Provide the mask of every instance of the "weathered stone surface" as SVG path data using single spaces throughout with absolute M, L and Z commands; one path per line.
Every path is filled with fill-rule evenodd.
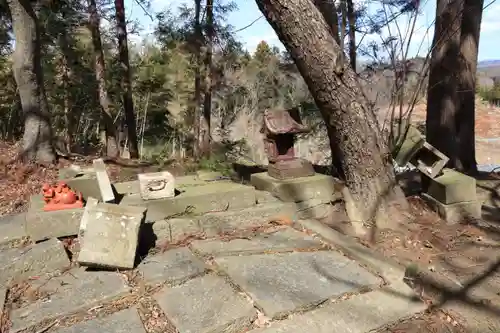
M 95 170 L 93 168 L 89 167 L 83 168 L 80 166 L 73 164 L 68 167 L 63 168 L 59 170 L 58 175 L 58 179 L 62 180 L 65 179 L 69 179 L 84 175 L 95 174 Z
M 26 229 L 26 213 L 20 213 L 22 214 L 0 216 L 0 245 L 21 239 L 27 236 Z
M 138 179 L 133 181 L 130 181 L 113 183 L 112 186 L 118 194 L 135 194 L 140 193 L 140 187 Z
M 50 239 L 50 240 L 23 248 L 13 248 L 0 252 L 0 285 L 7 283 L 11 279 L 21 280 L 34 275 L 41 276 L 47 273 L 55 272 L 68 267 L 70 262 L 62 243 L 56 239 Z
M 476 179 L 454 170 L 445 168 L 442 175 L 430 180 L 427 194 L 443 204 L 451 204 L 463 202 L 477 201 L 476 186 Z
M 151 173 L 138 174 L 141 198 L 144 200 L 161 199 L 166 198 L 170 198 L 175 196 L 175 178 L 171 173 L 167 171 Z
M 93 197 L 98 199 L 98 200 L 102 201 L 102 197 L 97 179 L 95 173 L 90 174 L 86 174 L 75 178 L 65 179 L 60 180 L 65 182 L 70 188 L 78 192 L 80 192 L 85 200 L 89 197 Z
M 60 276 L 49 279 L 45 281 L 36 281 L 39 292 L 51 294 L 49 301 L 42 299 L 21 308 L 13 310 L 10 316 L 12 323 L 11 333 L 14 333 L 32 326 L 44 320 L 49 320 L 56 317 L 69 314 L 92 307 L 99 303 L 110 301 L 118 297 L 126 295 L 130 290 L 126 285 L 125 281 L 121 275 L 114 272 L 88 272 L 81 268 L 66 273 Z
M 206 181 L 211 181 L 223 179 L 224 177 L 222 173 L 215 171 L 202 170 L 198 170 L 196 173 L 196 175 L 199 180 Z
M 157 221 L 153 223 L 152 228 L 158 242 L 166 241 L 170 243 L 175 243 L 181 240 L 190 235 L 202 234 L 204 231 L 200 224 L 198 219 L 194 218 L 173 218 L 175 219 L 163 220 Z
M 251 325 L 251 321 L 255 318 L 256 312 L 251 303 L 242 296 L 235 292 L 227 282 L 219 276 L 208 275 L 187 282 L 179 287 L 166 288 L 154 297 L 164 312 L 177 328 L 180 333 L 213 333 L 217 332 L 232 333 L 238 333 L 243 332 Z
M 134 267 L 140 225 L 144 217 L 145 208 L 141 207 L 130 207 L 101 203 L 90 209 L 83 243 L 78 258 L 78 262 L 83 265 L 90 266 L 100 266 L 129 269 Z
M 7 287 L 0 285 L 0 320 L 4 312 L 5 303 L 7 295 Z
M 178 214 L 183 214 L 187 213 L 196 214 L 203 214 L 212 211 L 222 211 L 234 209 L 240 209 L 254 206 L 256 202 L 255 195 L 255 189 L 249 186 L 228 182 L 212 182 L 206 185 L 194 186 L 190 186 L 182 188 L 178 187 L 182 192 L 173 198 L 153 200 L 142 200 L 139 194 L 126 195 L 121 201 L 119 205 L 143 206 L 147 207 L 146 221 L 156 221 L 172 217 Z
M 257 204 L 261 204 L 272 203 L 280 202 L 280 200 L 269 192 L 265 191 L 257 190 L 256 193 L 256 198 Z
M 439 215 L 442 218 L 450 224 L 454 224 L 473 219 L 472 220 L 481 218 L 481 205 L 479 201 L 474 201 L 462 202 L 451 204 L 444 204 L 438 201 L 432 197 L 425 193 L 422 193 L 421 196 Z
M 51 238 L 69 236 L 78 234 L 80 224 L 84 209 L 82 208 L 68 209 L 56 211 L 43 211 L 43 201 L 41 195 L 33 195 L 30 200 L 30 208 L 26 215 L 26 233 L 32 240 L 37 241 L 43 240 Z
M 390 286 L 382 289 L 351 297 L 349 299 L 326 305 L 322 308 L 298 315 L 282 321 L 274 323 L 269 328 L 257 329 L 249 332 L 253 333 L 368 333 L 378 328 L 424 310 L 426 307 L 421 301 L 415 300 L 412 291 L 407 287 L 405 295 L 399 292 L 395 293 Z
M 98 201 L 96 198 L 89 197 L 87 200 L 82 217 L 80 224 L 79 230 L 78 237 L 80 237 L 80 245 L 84 244 L 83 243 L 83 238 L 85 233 L 86 227 L 88 223 L 90 218 L 92 218 L 92 216 L 91 212 L 97 207 Z
M 157 283 L 167 282 L 169 284 L 174 284 L 181 283 L 204 272 L 205 270 L 205 264 L 199 259 L 187 248 L 177 248 L 160 254 L 149 257 L 142 262 L 138 267 L 146 282 Z
M 412 164 L 421 172 L 428 177 L 432 179 L 439 175 L 441 171 L 445 166 L 450 159 L 437 149 L 427 142 L 424 142 L 423 146 L 420 149 L 412 158 L 410 162 Z
M 109 177 L 107 173 L 106 167 L 102 159 L 97 159 L 93 161 L 93 166 L 95 170 L 96 175 L 103 203 L 104 202 L 108 202 L 110 203 L 115 201 L 115 197 L 114 194 Z
M 302 201 L 296 203 L 296 207 L 298 216 L 302 219 L 321 219 L 326 217 L 332 212 L 332 207 L 330 203 L 326 203 L 319 199 L 314 199 L 312 200 Z
M 297 178 L 298 179 L 278 180 L 271 177 L 266 173 L 257 173 L 251 175 L 251 184 L 258 190 L 262 190 L 270 192 L 276 197 L 283 201 L 290 202 L 298 202 L 316 199 L 321 201 L 323 204 L 341 198 L 340 187 L 340 183 L 331 176 L 316 174 L 314 176 Z
M 317 252 L 300 252 L 266 255 L 256 255 L 241 257 L 223 257 L 215 259 L 217 264 L 246 292 L 251 296 L 267 316 L 275 318 L 280 317 L 294 311 L 303 310 L 316 305 L 330 298 L 337 297 L 348 292 L 354 292 L 364 287 L 377 285 L 381 283 L 379 279 L 354 262 L 337 252 L 325 251 Z
M 133 333 L 146 333 L 143 324 L 137 311 L 134 307 L 129 309 L 123 310 L 105 317 L 95 319 L 88 321 L 82 322 L 73 326 L 55 331 L 55 333 Z
M 412 158 L 423 146 L 425 142 L 425 136 L 420 133 L 416 127 L 412 126 L 406 127 L 407 124 L 401 124 L 401 126 L 394 126 L 394 132 L 395 137 L 399 140 L 405 137 L 394 159 L 398 165 L 402 167 L 407 165 Z
M 260 234 L 253 238 L 249 239 L 234 239 L 229 241 L 215 240 L 194 241 L 191 245 L 193 249 L 205 255 L 211 255 L 215 256 L 224 255 L 253 254 L 267 252 L 286 252 L 298 250 L 302 250 L 321 249 L 323 245 L 311 236 L 291 228 L 287 228 L 273 233 L 264 234 Z

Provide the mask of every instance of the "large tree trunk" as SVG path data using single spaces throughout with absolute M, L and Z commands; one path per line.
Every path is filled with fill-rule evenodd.
M 134 109 L 132 94 L 131 75 L 129 59 L 129 53 L 127 39 L 127 31 L 125 13 L 124 0 L 115 0 L 116 23 L 118 34 L 118 41 L 119 57 L 122 69 L 122 81 L 121 83 L 123 91 L 123 103 L 128 136 L 128 147 L 131 158 L 138 158 L 138 143 L 136 125 L 136 119 Z
M 24 0 L 8 0 L 7 2 L 11 13 L 13 30 L 16 42 L 13 58 L 13 72 L 18 89 L 24 116 L 23 157 L 29 161 L 36 161 L 42 163 L 54 163 L 56 158 L 53 142 L 49 109 L 44 87 L 43 73 L 41 65 L 40 33 L 37 18 L 30 1 Z
M 195 19 L 194 23 L 195 55 L 195 81 L 194 94 L 192 104 L 192 111 L 194 132 L 193 149 L 193 154 L 195 158 L 198 158 L 200 154 L 200 132 L 201 128 L 200 119 L 200 108 L 199 106 L 201 94 L 201 46 L 203 37 L 202 32 L 200 20 L 201 12 L 201 0 L 195 0 Z
M 102 120 L 105 130 L 101 138 L 105 147 L 107 157 L 117 157 L 119 154 L 116 126 L 114 124 L 110 106 L 111 104 L 106 86 L 105 75 L 105 64 L 99 25 L 100 21 L 95 0 L 88 0 L 89 24 L 88 26 L 91 33 L 92 42 L 94 51 L 96 80 L 98 84 L 98 90 L 99 100 L 102 110 Z
M 459 164 L 457 164 L 457 168 L 464 173 L 473 174 L 477 173 L 477 165 L 475 153 L 475 99 L 476 77 L 478 50 L 480 34 L 480 27 L 482 18 L 483 0 L 464 0 L 464 16 L 462 14 L 460 43 L 459 82 L 458 90 L 459 96 L 459 101 L 456 119 L 459 151 L 458 156 Z
M 203 118 L 203 133 L 202 142 L 203 152 L 206 156 L 210 156 L 211 142 L 211 113 L 213 84 L 212 79 L 213 73 L 212 60 L 214 32 L 213 21 L 213 0 L 207 0 L 206 15 L 206 34 L 207 36 L 205 62 L 205 90 L 204 95 Z
M 330 137 L 335 139 L 336 147 L 332 147 L 332 152 L 338 152 L 345 180 L 353 201 L 347 204 L 355 206 L 347 211 L 352 222 L 376 222 L 378 227 L 392 227 L 392 220 L 387 217 L 394 198 L 405 209 L 408 205 L 396 181 L 388 148 L 381 138 L 379 126 L 373 113 L 362 94 L 354 72 L 347 63 L 340 65 L 339 60 L 343 58 L 341 49 L 332 35 L 328 26 L 320 13 L 311 0 L 256 0 L 260 9 L 294 60 L 324 118 Z
M 312 0 L 317 9 L 319 10 L 327 24 L 333 37 L 334 37 L 338 45 L 341 45 L 340 37 L 339 32 L 339 23 L 336 6 L 335 5 L 334 0 Z
M 460 26 L 462 10 L 462 0 L 437 0 L 435 28 L 429 72 L 426 123 L 426 138 L 428 142 L 450 158 L 449 166 L 454 167 L 458 164 L 458 149 L 456 137 L 456 119 L 458 107 L 457 90 L 457 80 L 456 75 L 458 67 L 458 61 L 460 42 Z

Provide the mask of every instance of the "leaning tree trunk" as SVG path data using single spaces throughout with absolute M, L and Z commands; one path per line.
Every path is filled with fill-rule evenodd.
M 338 152 L 347 187 L 353 200 L 345 203 L 352 208 L 347 210 L 352 222 L 377 222 L 377 227 L 391 227 L 391 220 L 387 215 L 392 202 L 397 201 L 405 210 L 408 204 L 396 182 L 388 148 L 381 138 L 379 126 L 374 115 L 362 93 L 354 72 L 347 63 L 339 63 L 343 52 L 336 41 L 321 14 L 311 0 L 256 0 L 258 6 L 289 52 L 306 83 L 324 119 L 331 137 L 335 139 L 336 147 L 332 147 L 332 151 Z
M 123 91 L 123 100 L 126 124 L 127 125 L 128 141 L 128 146 L 131 159 L 132 158 L 138 158 L 138 144 L 136 124 L 132 94 L 131 75 L 129 59 L 129 53 L 127 39 L 127 31 L 125 13 L 124 0 L 115 0 L 116 23 L 118 34 L 118 43 L 119 55 L 122 71 L 122 81 L 121 83 Z
M 111 112 L 111 104 L 106 85 L 105 72 L 105 61 L 102 46 L 100 30 L 99 26 L 100 20 L 95 0 L 88 0 L 89 24 L 88 26 L 91 33 L 91 37 L 93 46 L 95 65 L 95 70 L 96 80 L 98 84 L 98 90 L 99 100 L 102 110 L 102 120 L 105 130 L 102 136 L 102 140 L 106 150 L 106 155 L 109 157 L 118 157 L 119 153 L 117 138 L 118 136 Z
M 207 38 L 205 60 L 205 86 L 203 112 L 203 126 L 204 130 L 202 140 L 203 154 L 209 157 L 211 146 L 211 118 L 213 81 L 212 83 L 213 69 L 212 60 L 214 32 L 213 19 L 213 0 L 207 0 L 206 15 L 206 32 Z
M 457 91 L 457 80 L 456 75 L 458 67 L 458 59 L 459 53 L 461 12 L 463 0 L 437 0 L 435 30 L 432 45 L 432 51 L 429 72 L 429 77 L 427 99 L 426 130 L 426 138 L 428 142 L 450 158 L 449 166 L 456 167 L 458 160 L 458 149 L 456 137 L 456 120 L 458 106 Z
M 24 0 L 8 0 L 7 2 L 11 13 L 13 30 L 16 42 L 13 58 L 13 72 L 18 89 L 24 116 L 23 156 L 26 160 L 44 163 L 52 163 L 57 159 L 53 143 L 49 109 L 44 87 L 43 72 L 41 66 L 41 51 L 39 27 L 37 18 L 30 1 Z
M 459 102 L 456 119 L 456 123 L 459 149 L 458 156 L 459 163 L 456 168 L 465 173 L 472 174 L 477 173 L 477 165 L 475 153 L 475 99 L 476 77 L 478 50 L 483 7 L 484 0 L 464 0 L 464 16 L 462 14 L 460 44 L 459 80 L 458 93 Z
M 201 0 L 195 0 L 195 19 L 194 24 L 195 56 L 194 54 L 195 62 L 195 71 L 194 94 L 191 107 L 191 111 L 193 118 L 194 137 L 193 144 L 193 154 L 195 158 L 198 158 L 200 154 L 200 132 L 201 128 L 200 119 L 200 111 L 201 81 L 201 69 L 202 65 L 201 60 L 201 46 L 203 37 L 200 20 L 201 12 Z
M 313 0 L 315 7 L 320 11 L 322 15 L 329 27 L 332 35 L 336 39 L 337 44 L 341 44 L 339 33 L 339 21 L 337 13 L 337 10 L 335 5 L 334 0 Z

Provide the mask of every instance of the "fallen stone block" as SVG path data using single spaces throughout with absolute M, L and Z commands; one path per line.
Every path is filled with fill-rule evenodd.
M 97 332 L 104 333 L 147 333 L 136 308 L 130 308 L 115 313 L 108 316 L 94 319 L 82 322 L 67 328 L 56 330 L 55 333 L 93 333 Z
M 418 152 L 413 156 L 410 162 L 413 165 L 421 172 L 428 177 L 432 179 L 439 175 L 449 160 L 449 158 L 427 142 L 425 142 Z
M 140 187 L 138 179 L 133 181 L 120 182 L 116 183 L 112 184 L 112 185 L 117 193 L 123 195 L 140 193 Z
M 83 214 L 84 208 L 65 209 L 54 211 L 43 211 L 43 201 L 41 195 L 36 195 L 31 197 L 30 203 L 30 207 L 26 215 L 26 221 L 25 225 L 26 229 L 26 234 L 34 241 L 47 240 L 45 239 L 77 235 L 79 231 L 80 222 Z
M 128 294 L 131 289 L 127 286 L 123 277 L 115 272 L 89 272 L 82 268 L 78 268 L 60 276 L 42 281 L 36 281 L 38 293 L 45 294 L 50 294 L 50 299 L 49 303 L 46 299 L 40 299 L 24 307 L 16 309 L 11 312 L 10 317 L 12 324 L 10 332 L 15 333 L 24 330 L 45 320 L 53 320 L 58 317 L 66 315 L 90 308 L 98 304 L 104 303 Z
M 462 202 L 477 201 L 476 184 L 475 178 L 466 175 L 454 170 L 445 168 L 442 175 L 438 176 L 434 179 L 430 179 L 427 194 L 443 204 L 453 204 Z
M 255 189 L 252 187 L 229 182 L 213 182 L 206 185 L 199 186 L 185 187 L 181 193 L 172 198 L 152 200 L 143 200 L 139 194 L 124 196 L 119 205 L 138 206 L 142 206 L 147 207 L 146 221 L 156 221 L 164 219 L 171 218 L 181 215 L 202 214 L 213 211 L 224 211 L 245 208 L 255 206 L 256 201 L 255 196 Z
M 464 221 L 480 219 L 481 217 L 481 203 L 478 201 L 473 201 L 461 202 L 449 204 L 444 204 L 435 199 L 426 193 L 422 193 L 421 196 L 429 205 L 431 208 L 439 214 L 439 216 L 449 223 L 454 224 L 459 223 Z
M 122 269 L 130 269 L 134 267 L 138 243 L 139 229 L 144 217 L 145 208 L 141 207 L 130 207 L 101 203 L 90 209 L 89 209 L 84 238 L 78 258 L 78 262 L 84 266 L 98 266 Z
M 256 193 L 256 200 L 257 204 L 262 204 L 271 203 L 280 202 L 280 200 L 269 192 L 265 191 L 257 190 Z
M 38 276 L 59 271 L 68 267 L 70 262 L 62 243 L 56 239 L 50 239 L 50 240 L 36 244 L 23 248 L 13 248 L 0 252 L 0 285 L 4 285 L 12 280 L 22 280 L 34 275 Z
M 69 179 L 65 179 L 61 180 L 67 184 L 71 189 L 77 192 L 80 192 L 85 200 L 90 197 L 94 197 L 101 201 L 102 201 L 102 197 L 97 179 L 95 174 L 91 174 Z
M 187 282 L 179 287 L 165 288 L 154 297 L 166 315 L 180 332 L 185 333 L 210 333 L 214 332 L 235 333 L 245 332 L 251 325 L 257 314 L 252 304 L 234 290 L 223 278 L 212 275 L 207 275 Z
M 80 223 L 78 236 L 80 239 L 80 246 L 83 242 L 83 238 L 85 234 L 86 227 L 88 223 L 90 218 L 92 218 L 92 216 L 91 212 L 96 208 L 98 204 L 98 200 L 94 198 L 90 197 L 89 199 L 88 197 Z
M 10 243 L 14 241 L 20 240 L 27 236 L 26 229 L 26 213 L 20 213 L 22 214 L 0 216 L 0 246 Z
M 425 142 L 425 136 L 420 133 L 417 128 L 411 125 L 406 127 L 407 124 L 402 123 L 400 129 L 399 126 L 394 126 L 394 136 L 398 141 L 401 140 L 402 142 L 400 147 L 394 158 L 397 164 L 402 167 L 406 166 L 417 152 L 422 148 Z
M 263 254 L 247 256 L 229 257 L 216 257 L 215 262 L 241 289 L 251 296 L 255 302 L 263 311 L 266 316 L 277 319 L 282 318 L 290 313 L 310 309 L 329 299 L 338 297 L 344 294 L 357 292 L 368 287 L 378 287 L 383 281 L 337 251 L 319 251 L 317 252 L 298 252 L 275 254 Z
M 77 165 L 72 164 L 68 167 L 63 168 L 59 170 L 58 175 L 58 179 L 60 180 L 69 179 L 77 177 L 84 175 L 94 174 L 95 170 L 92 168 L 83 168 Z
M 333 177 L 320 174 L 315 174 L 314 176 L 304 177 L 294 179 L 280 180 L 271 177 L 266 173 L 257 173 L 251 175 L 251 184 L 258 190 L 268 191 L 281 200 L 287 202 L 298 202 L 312 200 L 319 200 L 323 203 L 327 203 L 342 198 L 341 192 L 342 184 Z
M 161 199 L 166 198 L 170 198 L 175 196 L 175 180 L 172 174 L 166 171 L 161 172 L 139 174 L 138 177 L 140 189 L 140 193 L 143 200 Z
M 272 252 L 272 253 L 298 251 L 319 249 L 323 248 L 323 244 L 319 241 L 308 235 L 291 228 L 286 229 L 271 233 L 259 234 L 252 238 L 240 239 L 240 238 L 227 241 L 219 240 L 202 240 L 191 242 L 192 249 L 204 255 L 211 256 L 223 256 L 247 254 L 254 254 Z
M 138 269 L 147 283 L 166 283 L 171 285 L 182 283 L 205 272 L 205 264 L 199 259 L 187 248 L 177 248 L 147 258 L 139 264 Z
M 95 170 L 98 183 L 103 203 L 104 202 L 110 203 L 115 201 L 115 197 L 114 194 L 109 177 L 107 173 L 106 167 L 102 159 L 97 159 L 93 161 L 93 166 Z

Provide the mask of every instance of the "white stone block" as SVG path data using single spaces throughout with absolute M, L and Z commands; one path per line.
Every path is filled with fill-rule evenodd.
M 161 172 L 139 174 L 138 177 L 140 189 L 140 193 L 143 200 L 148 200 L 168 198 L 175 196 L 175 179 L 173 175 L 166 171 Z

